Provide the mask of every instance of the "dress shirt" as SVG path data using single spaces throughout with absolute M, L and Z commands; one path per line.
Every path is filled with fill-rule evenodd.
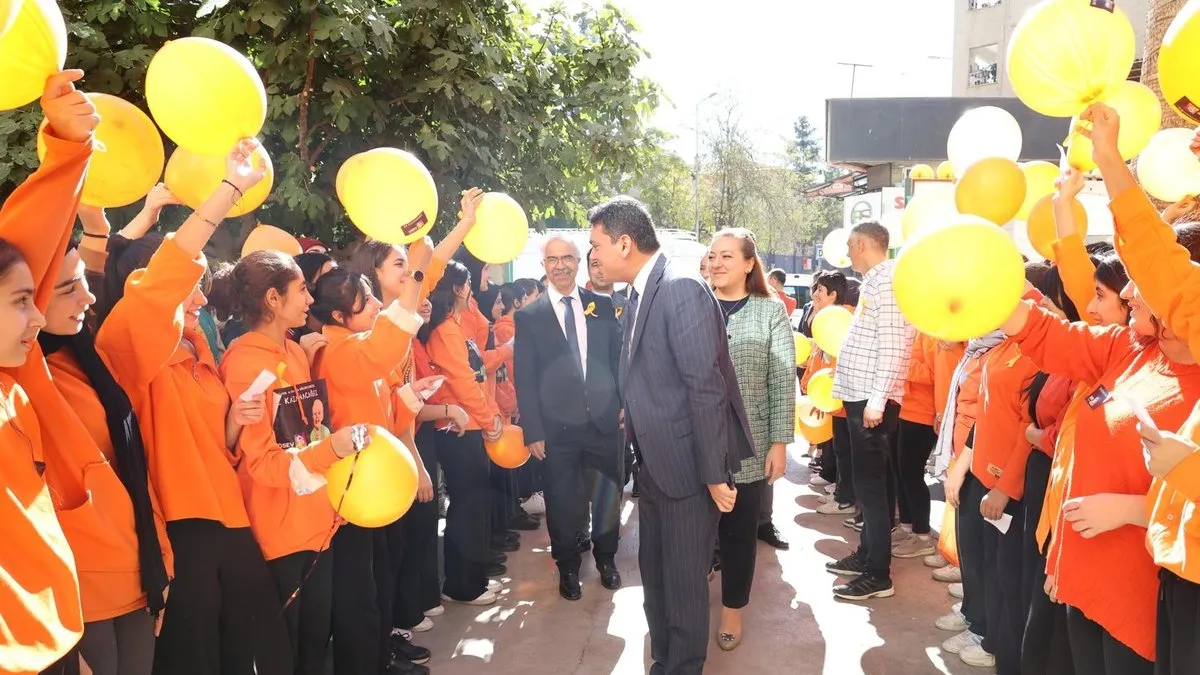
M 587 337 L 586 320 L 584 313 L 586 308 L 582 305 L 578 287 L 573 287 L 569 296 L 565 296 L 557 291 L 552 284 L 548 284 L 546 292 L 565 339 L 566 334 L 565 313 L 565 306 L 562 301 L 564 297 L 572 297 L 572 310 L 580 352 L 580 359 L 585 379 L 587 368 Z
M 893 288 L 894 260 L 885 260 L 866 273 L 860 289 L 860 300 L 841 350 L 836 368 L 833 395 L 842 401 L 859 402 L 865 401 L 869 409 L 883 412 L 888 400 L 901 401 L 916 331 L 907 322 L 898 307 Z
M 651 273 L 658 261 L 663 255 L 661 251 L 658 251 L 649 258 L 635 277 L 632 285 L 638 296 L 638 312 L 640 312 L 644 298 L 644 293 Z M 628 318 L 631 322 L 630 331 L 631 341 L 636 329 L 636 315 Z

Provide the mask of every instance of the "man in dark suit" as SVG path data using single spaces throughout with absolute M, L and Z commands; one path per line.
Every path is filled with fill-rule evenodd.
M 544 462 L 546 514 L 552 552 L 560 573 L 560 595 L 569 600 L 580 600 L 581 530 L 586 531 L 587 505 L 591 499 L 592 549 L 603 587 L 616 591 L 622 582 L 614 560 L 619 540 L 621 486 L 623 482 L 623 450 L 619 430 L 620 397 L 616 386 L 622 338 L 611 299 L 576 286 L 581 255 L 576 245 L 562 237 L 552 236 L 543 245 L 543 261 L 549 282 L 545 294 L 515 314 L 514 379 L 525 440 L 534 456 Z
M 710 609 L 707 579 L 720 513 L 732 511 L 737 495 L 731 478 L 743 459 L 753 456 L 749 428 L 729 354 L 722 310 L 708 286 L 693 269 L 679 270 L 662 255 L 650 215 L 641 203 L 629 197 L 617 197 L 590 211 L 592 256 L 600 262 L 606 279 L 631 284 L 620 375 L 627 434 L 633 441 L 640 463 L 639 556 L 651 642 L 652 675 L 694 675 L 702 672 L 706 658 Z

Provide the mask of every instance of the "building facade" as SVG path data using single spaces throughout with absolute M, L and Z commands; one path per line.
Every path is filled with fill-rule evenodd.
M 952 0 L 954 6 L 953 97 L 1015 97 L 1005 72 L 1005 62 L 1009 41 L 1016 26 L 1027 10 L 1036 5 L 1039 0 Z M 1147 0 L 1122 0 L 1117 4 L 1128 16 L 1135 30 L 1137 59 L 1132 79 L 1139 79 L 1141 59 L 1144 43 L 1147 18 Z

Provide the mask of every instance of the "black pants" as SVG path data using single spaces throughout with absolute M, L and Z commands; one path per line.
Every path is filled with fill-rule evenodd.
M 443 590 L 446 596 L 460 600 L 471 600 L 486 592 L 487 580 L 486 573 L 490 558 L 489 460 L 483 446 L 481 431 L 469 431 L 461 437 L 453 433 L 440 432 L 437 440 L 438 460 L 444 474 L 446 487 L 450 503 L 447 512 L 443 546 L 445 575 Z
M 816 446 L 821 452 L 818 462 L 818 475 L 823 479 L 832 484 L 838 483 L 838 459 L 834 449 L 832 440 Z
M 515 514 L 517 506 L 517 496 L 516 471 L 503 468 L 489 462 L 489 486 L 490 532 L 494 535 L 503 535 L 507 530 L 509 521 Z
M 1030 454 L 1026 464 L 1022 518 L 1023 522 L 1022 573 L 1022 605 L 1024 613 L 1028 615 L 1030 607 L 1037 593 L 1044 593 L 1045 570 L 1046 560 L 1037 541 L 1037 530 L 1047 489 L 1052 461 L 1050 457 L 1035 448 Z
M 984 572 L 986 624 L 987 628 L 982 647 L 996 658 L 996 675 L 1020 675 L 1022 641 L 1027 617 L 1023 612 L 1022 592 L 1023 570 L 1022 562 L 1024 522 L 1022 502 L 1010 500 L 1004 512 L 1013 517 L 1008 531 L 1002 534 L 996 527 L 985 521 L 983 538 L 985 567 Z
M 273 577 L 249 528 L 227 528 L 214 520 L 186 519 L 167 523 L 167 532 L 175 557 L 175 577 L 171 585 L 162 626 L 155 648 L 154 672 L 163 675 L 289 675 L 294 672 L 289 639 Z
M 284 605 L 283 614 L 291 642 L 296 675 L 325 675 L 331 624 L 333 589 L 333 567 L 332 554 L 329 550 L 319 554 L 312 551 L 302 551 L 269 561 L 268 565 L 273 575 L 280 600 Z
M 1200 671 L 1200 585 L 1181 578 L 1164 568 L 1160 573 L 1160 587 L 1158 604 L 1155 675 L 1197 675 Z
M 984 541 L 987 535 L 985 528 L 993 528 L 984 521 L 980 511 L 980 505 L 988 490 L 968 471 L 960 491 L 960 504 L 957 510 L 956 525 L 957 543 L 964 595 L 961 611 L 971 631 L 980 636 L 986 636 L 989 627 L 987 623 L 986 601 L 987 587 L 984 579 L 987 568 L 985 557 L 986 548 Z
M 891 401 L 887 403 L 882 422 L 869 430 L 862 423 L 867 402 L 845 402 L 852 455 L 854 488 L 862 508 L 864 523 L 857 555 L 866 562 L 868 576 L 883 579 L 890 579 L 892 514 L 888 512 L 887 484 L 892 479 L 889 467 L 891 435 L 895 433 L 898 420 L 899 405 Z
M 737 498 L 732 512 L 721 514 L 718 527 L 723 607 L 740 610 L 748 604 L 755 570 L 757 543 L 758 507 L 762 500 L 762 494 L 767 486 L 765 480 L 737 485 Z
M 396 589 L 393 625 L 398 628 L 410 628 L 422 620 L 424 612 L 440 605 L 440 573 L 438 543 L 438 499 L 425 503 L 416 501 L 401 520 L 402 548 L 397 548 L 394 540 L 392 554 L 397 561 L 396 574 Z M 440 434 L 432 423 L 425 423 L 418 428 L 415 438 L 418 452 L 434 485 L 438 485 L 437 441 Z
M 835 417 L 833 419 L 833 438 L 831 444 L 831 448 L 837 468 L 838 480 L 836 481 L 835 498 L 839 504 L 857 504 L 857 496 L 854 483 L 854 470 L 850 431 L 846 417 Z
M 83 636 L 79 644 L 80 652 L 94 675 L 148 675 L 152 672 L 155 646 L 154 625 L 156 620 L 145 607 L 108 620 L 86 623 Z
M 80 666 L 80 647 L 77 645 L 59 660 L 38 674 L 41 675 L 79 675 L 81 671 Z
M 334 675 L 374 675 L 382 673 L 387 664 L 381 645 L 381 636 L 385 629 L 390 633 L 391 623 L 384 620 L 384 610 L 380 602 L 381 591 L 378 582 L 377 563 L 386 562 L 387 540 L 384 528 L 366 528 L 344 523 L 339 529 L 332 541 L 333 565 L 336 572 L 333 578 L 332 624 Z M 391 597 L 386 604 L 390 619 Z M 378 559 L 382 553 L 384 560 Z
M 1026 467 L 1024 496 L 1023 500 L 1024 522 L 1022 560 L 1022 610 L 1025 620 L 1021 649 L 1021 675 L 1073 675 L 1074 670 L 1067 633 L 1065 605 L 1052 602 L 1044 591 L 1046 579 L 1046 559 L 1036 540 L 1036 533 L 1050 474 L 1051 458 L 1036 449 L 1030 454 Z
M 889 434 L 888 474 L 889 478 L 886 484 L 888 512 L 891 519 L 889 531 L 899 523 L 912 524 L 912 518 L 909 508 L 907 497 L 900 488 L 897 464 L 899 456 L 899 420 L 897 420 L 897 430 Z M 899 517 L 897 522 L 897 513 Z
M 773 508 L 774 492 L 773 485 L 765 483 L 765 480 L 760 498 L 760 506 L 757 520 L 759 526 L 768 525 L 772 525 L 773 515 Z
M 1155 670 L 1155 665 L 1138 654 L 1115 638 L 1102 627 L 1088 618 L 1076 608 L 1067 605 L 1066 612 L 1068 637 L 1076 671 L 1082 675 L 1152 675 Z M 1195 662 L 1187 665 L 1195 666 Z
M 937 442 L 938 435 L 932 426 L 904 420 L 900 420 L 898 426 L 897 456 L 896 469 L 899 496 L 902 509 L 906 506 L 909 519 L 905 519 L 905 512 L 901 511 L 901 522 L 911 523 L 913 532 L 917 534 L 930 534 L 930 521 L 931 499 L 928 486 L 925 481 L 926 467 L 930 455 Z
M 550 535 L 552 556 L 560 569 L 577 572 L 582 562 L 576 539 L 580 531 L 580 524 L 587 522 L 588 506 L 590 501 L 592 553 L 597 562 L 611 562 L 617 553 L 620 528 L 620 505 L 624 459 L 624 449 L 618 432 L 604 433 L 591 428 L 574 436 L 574 441 L 547 441 L 543 474 L 545 489 L 547 528 Z

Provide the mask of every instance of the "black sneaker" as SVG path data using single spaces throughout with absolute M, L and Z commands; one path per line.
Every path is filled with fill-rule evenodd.
M 866 563 L 859 558 L 856 553 L 853 553 L 837 561 L 826 563 L 825 568 L 828 572 L 845 576 L 856 576 L 865 574 L 867 571 Z
M 838 585 L 833 588 L 833 593 L 836 597 L 847 600 L 859 601 L 877 597 L 884 598 L 893 596 L 895 591 L 892 581 L 888 579 L 882 579 L 865 574 L 850 580 L 847 584 Z
M 520 544 L 519 539 L 513 539 L 503 535 L 492 535 L 490 544 L 493 551 L 508 553 L 515 552 L 520 549 Z
M 485 574 L 488 577 L 499 577 L 507 574 L 507 569 L 504 564 L 494 563 L 487 566 Z
M 393 632 L 390 637 L 390 642 L 393 663 L 399 661 L 407 661 L 418 665 L 427 663 L 431 657 L 431 653 L 429 649 L 414 644 L 404 637 L 404 635 L 398 632 Z
M 538 530 L 541 524 L 539 520 L 534 517 L 527 514 L 523 510 L 512 516 L 507 524 L 508 529 L 524 531 L 533 531 Z
M 393 659 L 385 671 L 385 675 L 430 675 L 430 669 L 426 666 L 414 663 L 401 659 Z

